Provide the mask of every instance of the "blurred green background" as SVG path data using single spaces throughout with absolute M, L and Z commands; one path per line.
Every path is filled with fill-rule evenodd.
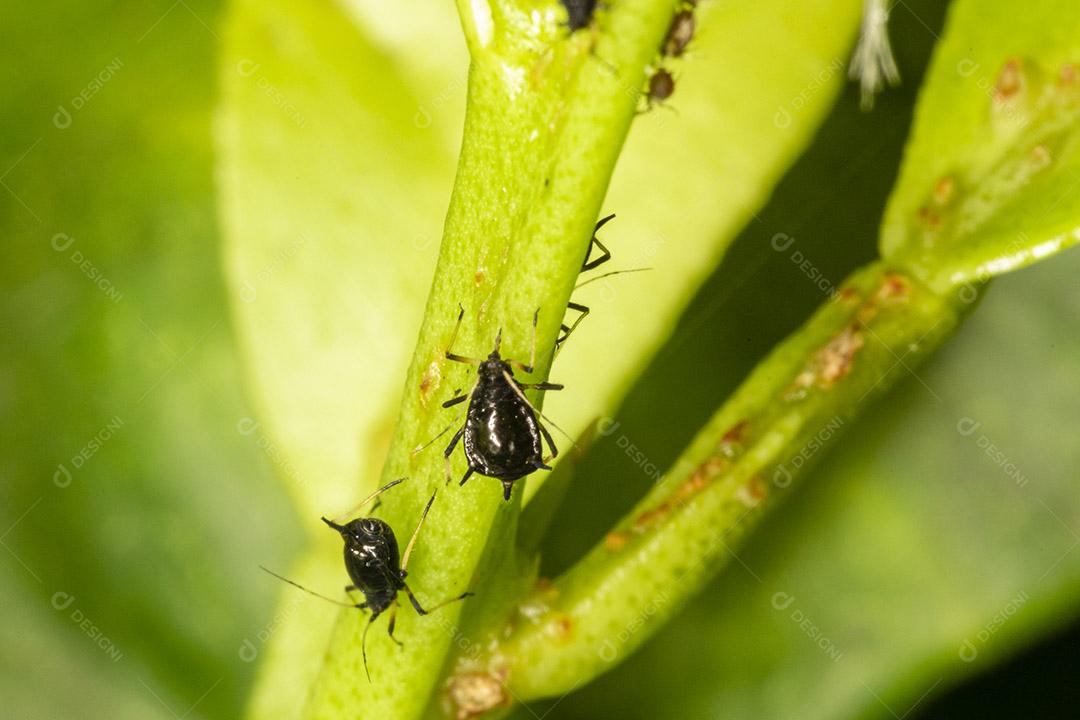
M 244 288 L 229 284 L 229 253 L 220 192 L 222 137 L 218 130 L 226 8 L 217 2 L 6 3 L 0 13 L 9 51 L 0 78 L 4 101 L 0 139 L 0 221 L 4 232 L 0 329 L 0 545 L 0 693 L 7 718 L 242 716 L 267 644 L 289 620 L 292 607 L 256 566 L 289 567 L 308 541 L 302 528 L 312 517 L 295 490 L 309 468 L 266 426 L 244 316 Z M 520 710 L 518 716 L 591 717 L 1075 717 L 1080 577 L 1080 499 L 1075 491 L 1080 419 L 1079 257 L 1074 253 L 998 282 L 957 338 L 861 421 L 714 584 L 667 629 L 616 671 L 564 699 Z M 788 256 L 765 249 L 775 232 L 790 234 L 824 276 L 836 280 L 875 255 L 877 226 L 900 161 L 922 73 L 945 22 L 946 3 L 914 0 L 894 7 L 892 33 L 904 84 L 881 95 L 872 114 L 860 113 L 856 88 L 846 87 L 815 136 L 697 294 L 617 411 L 622 432 L 662 468 L 771 345 L 797 326 L 824 299 Z M 401 292 L 419 307 L 453 175 L 453 156 L 425 156 L 427 146 L 455 146 L 460 133 L 465 57 L 454 26 L 421 19 L 407 32 L 374 3 L 357 2 L 333 17 L 371 44 L 355 51 L 385 81 L 342 100 L 365 116 L 405 118 L 398 143 L 384 158 L 423 190 L 386 210 L 404 216 L 419 206 L 422 228 L 386 242 L 412 242 L 427 258 Z M 581 461 L 572 509 L 560 516 L 544 549 L 545 572 L 566 568 L 651 482 L 614 442 L 600 443 Z M 319 114 L 255 75 L 253 83 L 289 121 L 318 133 Z M 841 654 L 835 661 L 772 599 L 779 591 L 795 599 L 795 607 Z M 274 250 L 257 277 L 271 286 L 304 260 Z M 454 55 L 456 84 L 420 80 L 447 47 Z M 356 330 L 411 345 L 416 324 Z M 443 38 L 426 57 L 411 57 L 401 49 L 433 35 Z M 1001 449 L 1024 483 L 984 452 L 983 439 Z M 414 88 L 427 121 L 407 99 L 394 104 L 395 84 Z M 345 172 L 334 180 L 366 194 L 365 178 Z M 268 180 L 261 202 L 292 208 Z M 663 130 L 676 133 L 682 120 L 676 95 Z M 405 371 L 384 367 L 392 399 Z M 972 436 L 955 432 L 963 419 L 981 423 Z M 305 252 L 332 252 L 317 236 Z M 326 146 L 328 174 L 341 148 Z M 285 178 L 291 167 L 266 163 Z M 267 44 L 297 42 L 270 35 Z

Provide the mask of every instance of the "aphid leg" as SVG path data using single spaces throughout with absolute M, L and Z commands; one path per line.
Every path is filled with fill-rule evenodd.
M 388 634 L 391 640 L 396 643 L 399 647 L 403 647 L 403 643 L 394 637 L 394 632 L 396 621 L 398 605 L 395 600 L 391 608 L 388 623 Z
M 570 326 L 563 324 L 561 326 L 561 334 L 556 341 L 555 346 L 558 350 L 590 312 L 590 307 L 571 301 L 567 303 L 567 308 L 574 310 L 580 313 Z
M 550 433 L 543 424 L 542 422 L 537 422 L 537 425 L 546 441 L 551 452 L 550 459 L 552 459 L 558 456 L 558 450 L 554 443 L 553 439 Z
M 407 478 L 399 478 L 381 487 L 365 498 L 347 513 L 340 515 L 332 522 L 322 517 L 324 522 L 332 528 L 340 532 L 341 529 L 340 522 L 357 512 L 370 501 L 375 500 L 384 492 L 404 481 Z
M 577 445 L 573 438 L 568 433 L 537 409 L 525 396 L 519 386 L 509 374 L 504 371 L 504 376 L 506 380 L 520 399 L 541 419 L 550 424 L 570 440 L 571 444 L 577 447 Z M 552 457 L 557 456 L 557 451 L 546 428 L 539 421 L 537 424 L 546 438 L 553 453 Z M 545 466 L 539 469 L 550 469 Z
M 535 365 L 537 338 L 537 329 L 539 308 L 535 311 L 532 326 L 532 337 L 530 357 L 530 361 L 527 365 L 515 360 L 508 359 L 505 361 L 520 369 L 524 372 L 530 374 L 534 371 Z
M 351 584 L 346 586 L 344 589 L 350 600 L 354 599 L 352 593 L 358 591 L 358 589 L 355 585 Z M 361 602 L 357 604 L 354 606 L 361 609 L 366 608 L 366 602 Z
M 444 462 L 446 478 L 446 482 L 449 483 L 452 477 L 450 457 L 456 446 L 463 436 L 466 428 L 463 424 L 452 438 L 449 444 L 444 451 Z
M 512 493 L 513 485 L 513 481 L 507 481 L 502 481 L 504 498 L 505 501 L 509 501 Z
M 404 577 L 407 571 L 408 563 L 420 530 L 428 514 L 435 499 L 437 491 L 435 491 L 427 503 L 402 556 L 401 565 L 401 576 Z
M 452 352 L 452 348 L 457 336 L 463 318 L 464 312 L 463 307 L 459 305 L 459 313 L 455 327 L 449 344 L 448 344 L 444 354 L 446 359 L 467 364 L 480 364 L 483 360 L 459 355 Z
M 522 383 L 518 385 L 523 389 L 530 389 L 548 391 L 555 391 L 564 389 L 564 385 L 560 384 L 547 382 L 542 382 L 540 383 Z
M 461 403 L 468 399 L 471 396 L 468 394 L 461 394 L 457 395 L 451 399 L 442 403 L 442 408 L 449 408 Z
M 469 592 L 465 592 L 458 596 L 444 601 L 430 608 L 430 610 L 425 610 L 419 603 L 411 589 L 407 584 L 403 584 L 404 590 L 417 613 L 422 616 L 429 614 L 447 605 L 475 595 L 475 593 Z
M 615 217 L 615 214 L 610 214 L 596 223 L 593 236 L 582 267 L 582 272 L 591 270 L 608 261 L 611 257 L 611 253 L 595 235 L 604 225 Z M 597 259 L 590 261 L 589 258 L 592 252 L 592 248 L 594 244 L 599 247 L 603 254 Z

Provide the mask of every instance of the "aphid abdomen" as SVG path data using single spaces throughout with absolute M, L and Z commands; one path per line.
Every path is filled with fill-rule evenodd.
M 541 439 L 532 410 L 517 397 L 512 390 L 508 390 L 509 394 L 501 393 L 487 402 L 477 403 L 470 409 L 467 429 L 464 440 L 466 456 L 474 470 L 483 475 L 504 480 L 515 480 L 534 471 L 542 459 Z

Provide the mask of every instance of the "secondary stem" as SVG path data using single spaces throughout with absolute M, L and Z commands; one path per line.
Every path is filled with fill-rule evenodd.
M 901 272 L 877 262 L 854 273 L 838 293 L 801 328 L 775 349 L 708 423 L 666 477 L 582 561 L 553 583 L 543 583 L 519 608 L 504 631 L 504 638 L 485 656 L 460 668 L 463 673 L 486 672 L 502 681 L 513 698 L 524 701 L 563 694 L 614 666 L 655 632 L 733 556 L 748 533 L 817 455 L 870 401 L 904 376 L 951 335 L 962 313 L 962 303 L 938 295 Z

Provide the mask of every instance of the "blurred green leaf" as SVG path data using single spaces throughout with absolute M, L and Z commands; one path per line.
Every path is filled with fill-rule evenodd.
M 4 186 L 0 191 L 3 243 L 0 375 L 4 451 L 0 456 L 0 556 L 22 579 L 1 585 L 3 601 L 20 607 L 19 620 L 4 622 L 2 641 L 23 679 L 4 685 L 5 707 L 54 707 L 59 717 L 101 712 L 236 717 L 255 667 L 240 655 L 248 640 L 258 653 L 273 589 L 256 581 L 257 561 L 273 562 L 279 547 L 295 540 L 294 523 L 257 433 L 247 433 L 243 422 L 253 414 L 244 402 L 218 257 L 211 151 L 211 114 L 214 97 L 214 4 L 160 2 L 116 12 L 68 3 L 4 7 L 2 22 L 19 65 L 0 75 L 6 108 L 0 143 Z M 98 649 L 106 641 L 123 656 L 115 661 Z M 53 692 L 41 688 L 49 680 L 65 686 Z
M 1076 15 L 1056 0 L 1038 0 L 1024 4 L 1022 12 L 1011 2 L 955 2 L 950 12 L 951 27 L 937 51 L 935 63 L 920 102 L 902 172 L 888 208 L 882 231 L 882 253 L 887 259 L 909 265 L 937 287 L 976 282 L 1028 264 L 1080 240 L 1080 221 L 1071 200 L 1080 184 L 1080 134 L 1074 131 L 1080 119 L 1080 27 Z

